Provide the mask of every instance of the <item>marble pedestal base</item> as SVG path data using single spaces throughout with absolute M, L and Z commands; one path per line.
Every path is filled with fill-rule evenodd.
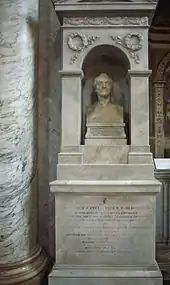
M 141 268 L 135 267 L 104 267 L 89 266 L 91 267 L 83 266 L 59 266 L 55 265 L 49 277 L 49 285 L 88 285 L 131 285 L 162 285 L 162 277 L 160 273 L 156 262 L 154 266 Z
M 55 194 L 56 224 L 56 265 L 49 276 L 49 285 L 64 285 L 68 284 L 84 285 L 88 283 L 90 285 L 98 284 L 119 285 L 135 285 L 139 283 L 141 285 L 162 285 L 161 273 L 155 261 L 155 199 L 161 184 L 154 180 L 132 181 L 106 181 L 81 181 L 74 180 L 64 181 L 58 180 L 51 183 L 51 191 Z
M 91 267 L 83 266 L 59 266 L 55 265 L 49 277 L 49 285 L 91 285 L 137 285 L 135 284 L 142 285 L 162 285 L 162 277 L 160 273 L 156 262 L 154 266 L 141 268 L 135 267 L 124 267 L 126 268 L 120 267 L 101 267 L 89 266 Z

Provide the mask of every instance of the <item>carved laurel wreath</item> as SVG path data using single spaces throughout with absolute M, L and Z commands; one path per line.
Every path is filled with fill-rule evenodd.
M 74 32 L 68 36 L 67 43 L 69 48 L 75 52 L 75 54 L 71 57 L 70 62 L 70 64 L 73 64 L 76 60 L 81 52 L 86 48 L 94 43 L 99 37 L 100 36 L 92 36 L 88 37 L 88 36 L 80 32 Z M 74 41 L 76 38 L 80 40 L 80 43 L 74 43 Z
M 115 37 L 111 36 L 112 40 L 116 42 L 116 43 L 125 47 L 128 51 L 131 57 L 134 58 L 135 62 L 138 63 L 140 62 L 140 60 L 138 52 L 143 47 L 144 43 L 143 35 L 140 33 L 130 33 L 124 37 L 118 36 Z M 133 39 L 135 39 L 136 43 L 134 43 Z
M 71 34 L 70 34 L 68 38 L 68 44 L 69 48 L 73 50 L 74 51 L 78 52 L 82 51 L 86 46 L 87 48 L 88 42 L 88 40 L 85 34 L 79 32 L 75 32 Z M 76 45 L 75 45 L 73 40 L 77 38 L 80 39 L 80 44 Z
M 129 33 L 124 39 L 124 41 L 126 48 L 130 49 L 128 50 L 136 51 L 140 50 L 143 46 L 144 42 L 143 36 L 139 33 Z M 136 38 L 137 42 L 136 44 L 133 44 L 132 39 L 135 38 Z

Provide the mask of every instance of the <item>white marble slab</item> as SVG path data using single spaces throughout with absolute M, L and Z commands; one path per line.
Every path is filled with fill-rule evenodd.
M 155 219 L 154 215 L 155 207 L 155 194 L 148 195 L 140 193 L 120 193 L 103 196 L 99 194 L 85 195 L 73 194 L 68 193 L 63 196 L 62 193 L 56 196 L 56 230 L 57 234 L 56 241 L 56 254 L 57 262 L 62 264 L 101 265 L 147 265 L 152 265 L 155 259 L 155 247 L 154 243 L 155 237 Z
M 158 171 L 159 169 L 161 170 L 165 169 L 163 170 L 170 170 L 170 159 L 154 159 L 155 167 Z

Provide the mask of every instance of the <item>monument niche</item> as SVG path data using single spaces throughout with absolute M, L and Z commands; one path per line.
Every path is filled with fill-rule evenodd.
M 54 266 L 49 276 L 49 285 L 74 285 L 98 284 L 115 285 L 162 285 L 162 277 L 155 258 L 155 208 L 156 196 L 160 189 L 160 184 L 154 177 L 154 166 L 149 144 L 149 115 L 148 111 L 149 97 L 149 91 L 148 84 L 150 72 L 148 68 L 148 33 L 149 19 L 155 8 L 156 3 L 145 2 L 134 3 L 118 2 L 86 3 L 77 3 L 73 5 L 66 3 L 53 3 L 62 25 L 62 64 L 60 73 L 62 85 L 62 124 L 61 151 L 58 156 L 57 173 L 57 180 L 50 183 L 51 192 L 55 195 L 56 258 Z M 116 77 L 117 73 L 111 73 L 114 65 L 123 67 L 125 72 L 118 84 L 126 80 L 127 72 L 129 77 L 129 101 L 126 105 L 126 94 L 122 96 L 123 100 L 117 100 L 118 92 L 113 88 L 118 81 Z M 129 113 L 130 135 L 130 144 L 127 144 L 127 136 L 125 131 L 126 123 L 125 114 Z M 105 64 L 109 49 L 114 58 L 110 57 L 108 61 L 111 67 Z M 87 86 L 90 81 L 94 90 L 94 98 Z M 82 145 L 82 132 L 84 136 L 84 142 Z M 128 15 L 130 9 L 133 16 Z M 100 66 L 96 64 L 102 59 Z M 85 125 L 85 132 L 81 131 Z

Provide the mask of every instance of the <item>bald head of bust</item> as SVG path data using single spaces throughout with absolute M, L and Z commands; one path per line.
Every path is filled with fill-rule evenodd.
M 94 83 L 94 87 L 96 92 L 98 96 L 108 98 L 106 97 L 110 97 L 113 85 L 113 82 L 111 78 L 106 74 L 105 73 L 101 73 L 100 75 L 95 78 Z

